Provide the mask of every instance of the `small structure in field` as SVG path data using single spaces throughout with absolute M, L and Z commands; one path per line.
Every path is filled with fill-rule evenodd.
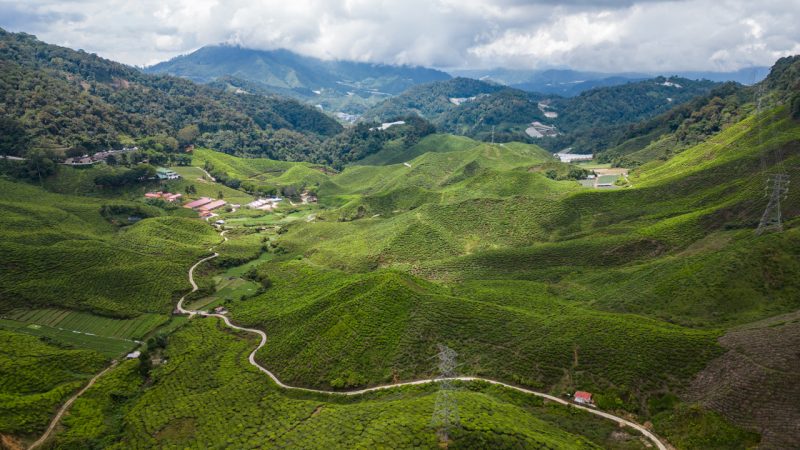
M 137 350 L 136 351 L 126 354 L 126 359 L 134 359 L 139 358 L 139 357 L 141 354 L 141 352 Z
M 574 154 L 567 151 L 563 151 L 555 154 L 555 156 L 562 162 L 565 163 L 571 163 L 575 161 L 588 161 L 594 158 L 592 154 Z
M 174 202 L 178 201 L 182 198 L 182 194 L 178 193 L 174 193 L 164 192 L 159 191 L 157 192 L 149 192 L 145 194 L 145 198 L 152 199 L 162 199 L 169 202 Z
M 592 395 L 591 393 L 584 391 L 576 391 L 574 394 L 573 399 L 575 403 L 591 405 L 593 404 Z
M 219 307 L 215 307 L 213 311 L 217 314 L 226 314 L 228 311 L 225 307 L 221 306 L 217 306 Z
M 246 205 L 250 208 L 262 210 L 266 211 L 270 211 L 276 208 L 283 199 L 279 197 L 270 197 L 272 198 L 260 199 L 256 200 Z
M 159 180 L 172 180 L 179 179 L 182 177 L 174 171 L 161 167 L 156 169 L 156 174 Z

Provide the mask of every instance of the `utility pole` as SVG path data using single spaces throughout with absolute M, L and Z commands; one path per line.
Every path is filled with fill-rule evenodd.
M 445 345 L 438 343 L 439 374 L 438 378 L 439 390 L 437 394 L 435 408 L 431 421 L 431 425 L 436 428 L 436 432 L 441 446 L 447 448 L 450 438 L 450 430 L 459 426 L 460 420 L 457 402 L 454 395 L 455 388 L 452 380 L 455 376 L 456 361 L 457 353 Z
M 755 234 L 760 235 L 766 232 L 772 231 L 777 232 L 783 231 L 781 211 L 781 200 L 785 199 L 789 188 L 789 176 L 784 173 L 779 173 L 768 177 L 766 189 L 769 200 L 768 204 L 763 214 Z

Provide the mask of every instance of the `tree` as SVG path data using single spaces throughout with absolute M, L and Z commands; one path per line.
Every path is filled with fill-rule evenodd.
M 199 128 L 196 124 L 192 124 L 184 127 L 179 130 L 177 134 L 177 139 L 181 146 L 186 146 L 194 143 L 196 139 L 200 136 L 200 132 Z
M 19 122 L 12 117 L 4 116 L 0 116 L 0 155 L 20 155 L 24 154 L 28 144 L 28 138 L 25 130 Z
M 791 103 L 791 113 L 793 118 L 799 120 L 800 120 L 800 93 L 796 93 L 792 98 Z
M 218 191 L 218 197 L 219 199 L 223 199 L 224 197 L 224 195 L 222 191 L 220 191 L 222 190 Z
M 43 179 L 55 173 L 57 169 L 57 166 L 55 160 L 55 156 L 51 150 L 35 150 L 29 154 L 28 160 L 26 161 L 25 170 L 29 178 L 33 179 L 38 178 L 40 182 L 40 184 L 43 183 Z

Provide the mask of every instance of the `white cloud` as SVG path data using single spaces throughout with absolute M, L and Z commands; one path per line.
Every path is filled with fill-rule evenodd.
M 403 0 L 289 0 L 224 0 L 38 0 L 16 1 L 0 0 L 0 27 L 33 33 L 47 42 L 79 48 L 131 64 L 148 64 L 213 43 L 232 42 L 255 48 L 283 47 L 318 57 L 450 67 L 490 67 L 501 66 L 525 68 L 568 66 L 579 69 L 616 71 L 697 70 L 727 70 L 749 65 L 769 65 L 780 56 L 798 52 L 800 45 L 800 0 L 689 0 L 685 1 L 641 0 Z

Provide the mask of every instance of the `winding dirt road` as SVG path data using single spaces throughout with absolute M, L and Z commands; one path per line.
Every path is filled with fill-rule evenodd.
M 310 392 L 331 395 L 354 396 L 376 391 L 391 389 L 404 386 L 420 385 L 434 383 L 447 380 L 443 378 L 433 379 L 424 379 L 376 386 L 359 390 L 343 391 L 329 391 L 286 385 L 277 376 L 257 362 L 255 358 L 256 353 L 267 344 L 267 336 L 265 332 L 257 329 L 241 327 L 233 324 L 227 316 L 220 314 L 214 314 L 196 310 L 188 310 L 183 307 L 183 303 L 186 296 L 198 290 L 193 277 L 193 272 L 200 264 L 217 257 L 218 252 L 200 260 L 189 269 L 189 280 L 193 290 L 178 301 L 176 309 L 182 314 L 186 314 L 190 316 L 199 315 L 206 317 L 214 317 L 222 319 L 229 328 L 260 335 L 260 344 L 249 354 L 249 363 L 271 378 L 274 383 L 283 389 Z M 462 376 L 448 379 L 469 382 L 483 382 L 500 386 L 520 392 L 540 397 L 550 401 L 582 410 L 613 421 L 623 426 L 629 427 L 637 431 L 647 438 L 660 450 L 668 450 L 667 446 L 654 434 L 643 426 L 618 416 L 592 408 L 576 404 L 548 394 L 508 384 L 495 380 L 478 377 Z M 223 242 L 229 240 L 224 235 L 226 230 L 219 234 L 223 237 Z
M 54 417 L 44 434 L 36 441 L 27 448 L 31 450 L 36 448 L 43 444 L 51 435 L 57 425 L 63 416 L 71 406 L 75 400 L 83 394 L 102 376 L 117 365 L 117 361 L 115 359 L 108 367 L 96 375 L 79 391 L 65 402 Z

